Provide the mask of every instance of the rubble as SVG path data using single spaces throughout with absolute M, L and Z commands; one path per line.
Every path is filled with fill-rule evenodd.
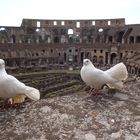
M 36 102 L 29 101 L 24 103 L 20 108 L 14 108 L 4 109 L 0 108 L 0 127 L 1 139 L 6 140 L 54 140 L 140 140 L 140 96 L 139 81 L 130 81 L 125 83 L 124 91 L 118 91 L 114 93 L 106 93 L 96 96 L 89 97 L 86 92 L 87 91 L 82 90 L 69 94 L 62 96 L 58 96 L 51 98 L 42 99 Z

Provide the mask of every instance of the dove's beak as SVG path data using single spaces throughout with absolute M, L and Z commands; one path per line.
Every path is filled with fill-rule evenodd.
M 87 65 L 89 62 L 89 60 L 85 59 L 83 61 L 83 65 Z

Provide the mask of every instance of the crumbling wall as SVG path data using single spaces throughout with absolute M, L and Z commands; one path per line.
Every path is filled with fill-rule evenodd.
M 0 26 L 0 56 L 7 61 L 8 66 L 22 66 L 26 65 L 31 66 L 37 66 L 51 64 L 61 64 L 78 65 L 82 64 L 82 60 L 85 58 L 90 58 L 93 62 L 101 65 L 118 63 L 120 61 L 126 61 L 128 54 L 132 54 L 139 50 L 140 38 L 139 34 L 140 30 L 140 24 L 134 25 L 125 25 L 125 21 L 124 17 L 119 19 L 111 19 L 89 20 L 51 20 L 29 19 L 23 19 L 20 27 L 12 27 Z M 15 61 L 13 62 L 10 65 L 10 61 Z

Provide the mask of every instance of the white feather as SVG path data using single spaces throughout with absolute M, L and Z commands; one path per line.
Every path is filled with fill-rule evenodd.
M 109 69 L 105 71 L 105 72 L 111 76 L 112 77 L 118 80 L 126 80 L 128 77 L 128 73 L 125 65 L 121 62 L 121 63 L 116 64 L 116 65 Z
M 120 63 L 114 66 L 108 70 L 107 71 L 103 71 L 99 69 L 95 68 L 91 61 L 88 59 L 84 59 L 83 62 L 83 67 L 82 67 L 80 72 L 82 80 L 88 85 L 91 87 L 93 87 L 97 89 L 100 89 L 102 86 L 106 84 L 114 87 L 118 89 L 123 88 L 123 84 L 122 80 L 126 80 L 126 79 L 128 75 L 128 73 L 126 68 L 124 64 L 122 63 Z
M 39 100 L 40 98 L 40 94 L 39 90 L 32 87 L 27 86 L 23 83 L 18 80 L 13 76 L 6 73 L 5 69 L 5 65 L 3 65 L 3 61 L 4 62 L 1 58 L 0 61 L 0 97 L 3 98 L 12 98 L 16 96 L 17 95 L 25 95 L 31 99 L 34 100 Z

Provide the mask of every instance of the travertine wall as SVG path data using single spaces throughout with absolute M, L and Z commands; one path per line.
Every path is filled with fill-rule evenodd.
M 75 65 L 79 66 L 82 62 L 83 58 L 89 58 L 96 64 L 104 65 L 105 64 L 114 64 L 120 61 L 124 61 L 127 62 L 127 59 L 135 54 L 135 53 L 140 51 L 140 24 L 132 25 L 125 25 L 125 18 L 119 19 L 112 19 L 90 20 L 51 20 L 29 19 L 23 19 L 20 27 L 10 27 L 0 26 L 0 57 L 6 60 L 8 66 L 12 67 L 28 65 L 26 66 L 37 66 L 51 64 L 63 64 Z M 138 68 L 140 65 L 138 62 Z

